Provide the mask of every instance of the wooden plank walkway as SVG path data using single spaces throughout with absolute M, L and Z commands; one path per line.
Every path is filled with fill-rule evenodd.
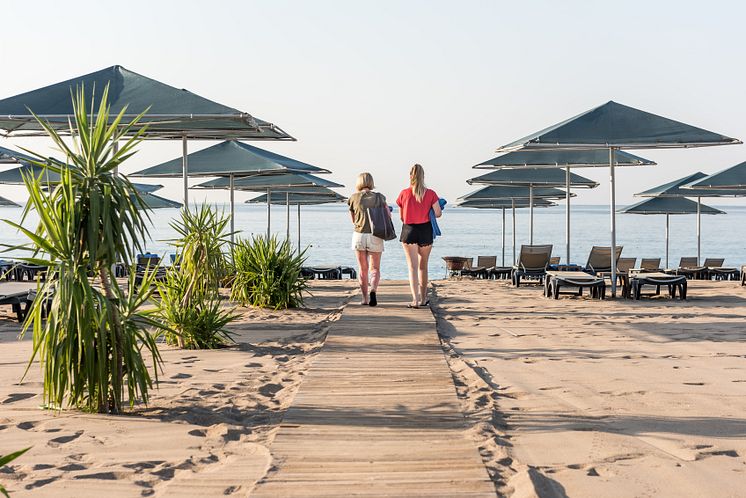
M 473 441 L 466 435 L 466 422 L 460 410 L 451 375 L 437 337 L 434 318 L 428 309 L 416 310 L 405 308 L 409 299 L 407 283 L 387 282 L 379 288 L 379 308 L 362 307 L 354 301 L 346 307 L 340 320 L 332 326 L 322 352 L 311 367 L 270 449 L 274 459 L 272 469 L 250 496 L 261 497 L 408 496 L 427 497 L 495 497 L 495 491 Z

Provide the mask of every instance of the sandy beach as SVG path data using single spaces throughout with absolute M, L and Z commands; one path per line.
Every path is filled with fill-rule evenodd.
M 32 446 L 31 450 L 4 470 L 0 478 L 14 497 L 101 497 L 176 496 L 245 496 L 271 465 L 269 447 L 280 422 L 306 372 L 321 347 L 327 330 L 353 292 L 350 281 L 315 282 L 306 309 L 281 311 L 242 309 L 242 319 L 230 325 L 237 345 L 219 350 L 187 351 L 161 345 L 165 369 L 159 374 L 160 384 L 147 407 L 137 407 L 130 415 L 115 417 L 69 411 L 59 413 L 40 409 L 42 384 L 38 364 L 32 365 L 27 379 L 19 383 L 32 349 L 30 338 L 16 340 L 20 327 L 7 314 L 0 322 L 0 434 L 3 452 Z
M 438 281 L 436 285 L 438 328 L 447 351 L 465 413 L 473 422 L 472 434 L 500 492 L 514 496 L 617 496 L 743 496 L 746 483 L 746 350 L 744 343 L 745 291 L 737 283 L 690 281 L 689 300 L 682 302 L 660 297 L 636 301 L 565 297 L 557 301 L 543 298 L 538 288 L 513 288 L 505 281 Z

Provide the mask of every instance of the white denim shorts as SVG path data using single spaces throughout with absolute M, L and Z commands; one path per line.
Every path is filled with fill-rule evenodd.
M 384 251 L 384 240 L 375 236 L 371 233 L 365 233 L 353 232 L 351 248 L 357 251 L 364 251 L 380 253 Z

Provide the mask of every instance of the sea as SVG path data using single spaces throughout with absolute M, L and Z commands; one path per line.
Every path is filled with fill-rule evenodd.
M 443 216 L 438 220 L 442 234 L 434 243 L 429 269 L 431 279 L 445 278 L 446 272 L 443 256 L 497 256 L 498 264 L 511 265 L 513 258 L 511 210 L 505 212 L 505 244 L 503 248 L 502 210 L 445 207 Z M 351 219 L 346 204 L 301 207 L 300 246 L 306 250 L 307 264 L 313 266 L 356 266 L 354 251 L 350 249 L 352 229 Z M 712 257 L 725 258 L 725 265 L 736 267 L 746 263 L 746 205 L 719 206 L 728 214 L 703 216 L 701 234 L 702 258 Z M 665 267 L 665 215 L 617 214 L 617 244 L 623 247 L 622 257 L 661 258 Z M 610 242 L 609 206 L 577 204 L 571 207 L 571 263 L 585 264 L 592 245 L 608 246 Z M 563 206 L 534 210 L 534 244 L 553 244 L 553 254 L 565 262 L 565 212 Z M 676 267 L 681 257 L 697 255 L 696 215 L 670 216 L 670 240 L 669 267 Z M 176 235 L 171 223 L 180 213 L 175 209 L 162 209 L 151 212 L 150 240 L 146 244 L 147 251 L 164 256 L 164 262 L 174 250 L 170 242 Z M 265 233 L 267 225 L 267 208 L 261 205 L 237 204 L 235 226 L 241 238 Z M 401 244 L 395 240 L 386 242 L 382 263 L 382 279 L 407 279 L 407 268 Z M 288 235 L 287 214 L 285 206 L 273 206 L 270 218 L 270 231 L 282 239 Z M 516 243 L 518 252 L 521 244 L 529 244 L 529 222 L 528 209 L 516 210 Z M 3 243 L 11 246 L 26 242 L 25 236 L 9 226 L 0 226 Z M 298 245 L 297 208 L 291 205 L 289 235 L 293 246 Z M 19 222 L 22 209 L 2 207 L 0 211 L 0 218 Z M 23 225 L 31 229 L 37 224 L 32 212 Z M 10 251 L 0 257 L 7 260 L 21 254 L 16 251 Z M 394 217 L 398 234 L 400 225 L 396 211 Z M 229 212 L 228 205 L 217 205 L 218 209 Z

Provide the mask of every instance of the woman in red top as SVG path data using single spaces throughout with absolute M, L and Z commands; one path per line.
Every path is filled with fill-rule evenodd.
M 409 307 L 414 308 L 428 305 L 427 295 L 428 275 L 428 262 L 433 242 L 433 229 L 430 219 L 430 211 L 433 210 L 436 217 L 440 217 L 442 213 L 438 196 L 433 190 L 426 188 L 424 181 L 424 168 L 416 163 L 410 170 L 410 187 L 402 190 L 397 199 L 403 224 L 400 237 L 406 256 L 408 267 L 410 288 L 413 300 Z

